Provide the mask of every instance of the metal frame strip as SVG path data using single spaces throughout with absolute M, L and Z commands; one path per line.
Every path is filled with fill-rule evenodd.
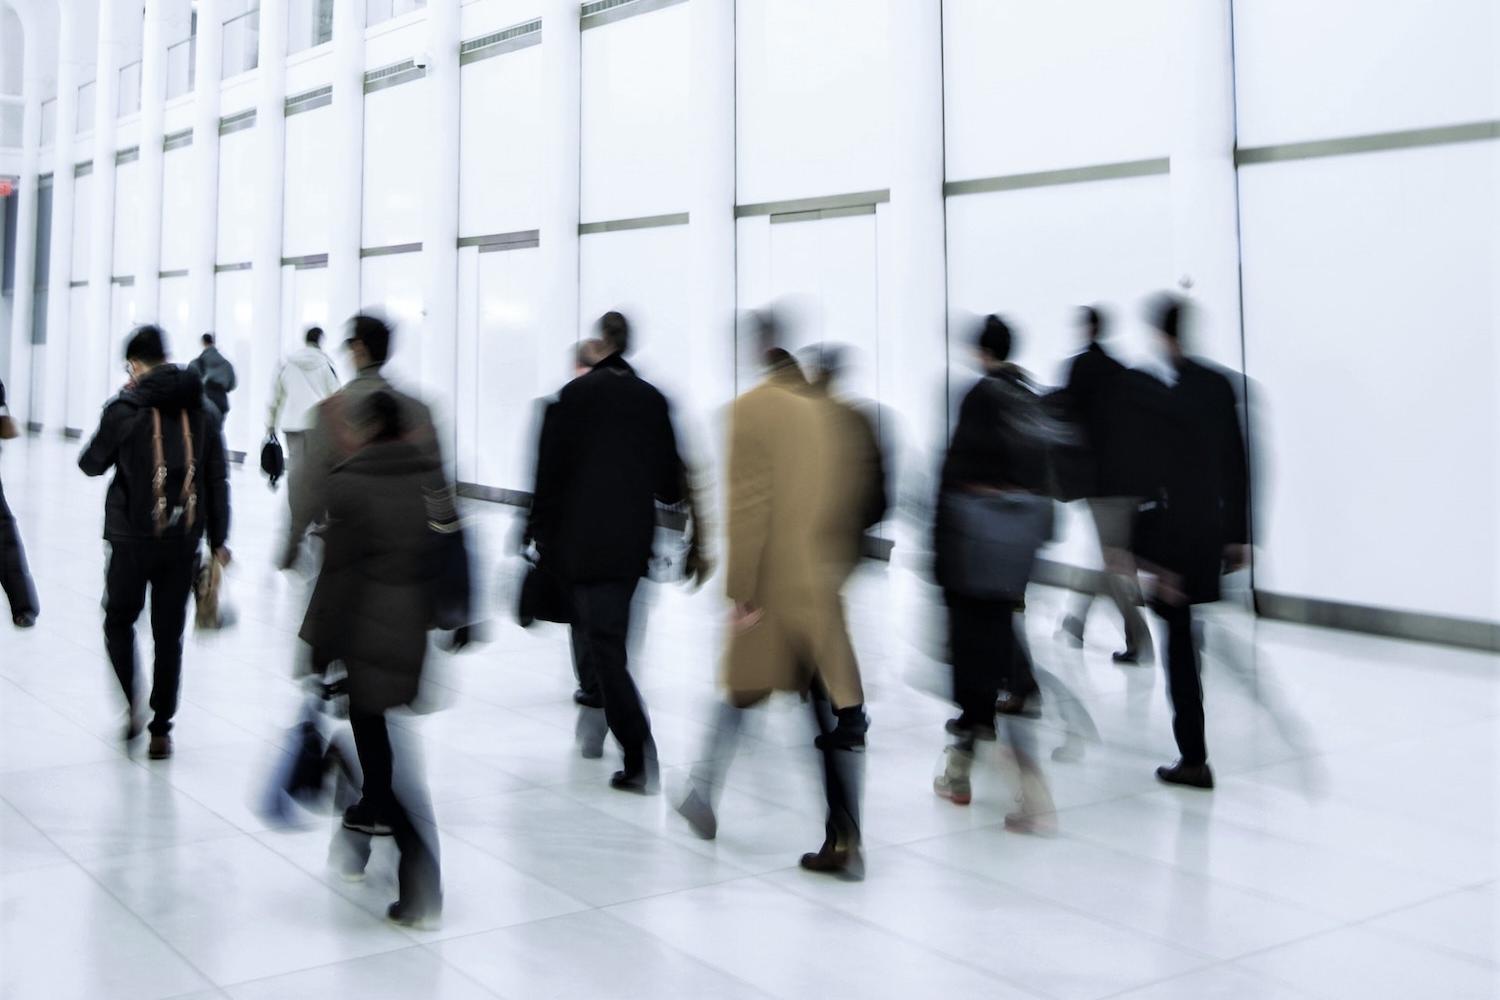
M 1376 133 L 1356 136 L 1236 149 L 1234 158 L 1237 166 L 1282 162 L 1347 155 L 1500 139 L 1500 119 L 1454 125 Z
M 689 224 L 689 212 L 667 214 L 580 224 L 578 228 L 579 235 L 583 235 L 683 225 Z
M 1170 162 L 1167 157 L 1125 161 L 1051 170 L 945 182 L 943 196 L 948 197 L 1028 189 L 1109 180 L 1164 175 L 1170 173 Z
M 686 0 L 601 0 L 601 2 L 588 4 L 581 8 L 580 23 L 580 30 L 588 30 L 686 2 Z

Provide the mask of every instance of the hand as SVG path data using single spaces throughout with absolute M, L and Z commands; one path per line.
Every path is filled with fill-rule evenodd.
M 730 624 L 733 630 L 744 631 L 758 624 L 764 616 L 764 610 L 744 602 L 736 602 L 731 612 Z
M 1232 573 L 1244 568 L 1249 564 L 1249 546 L 1242 543 L 1233 543 L 1225 546 L 1223 552 L 1223 569 L 1225 573 Z
M 227 566 L 232 560 L 232 551 L 226 546 L 222 546 L 214 550 L 213 556 L 221 566 Z

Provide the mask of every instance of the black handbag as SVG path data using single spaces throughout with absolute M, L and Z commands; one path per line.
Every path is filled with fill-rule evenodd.
M 452 490 L 445 489 L 436 495 L 430 493 L 427 497 L 430 571 L 428 575 L 433 627 L 445 631 L 452 631 L 472 625 L 472 576 L 469 553 L 462 521 L 458 516 Z
M 1039 548 L 1053 536 L 1054 502 L 1046 496 L 1018 491 L 986 493 L 944 493 L 941 498 L 940 527 L 937 540 L 944 588 L 963 596 L 991 600 L 1023 600 Z
M 521 581 L 517 598 L 516 617 L 521 627 L 528 628 L 537 620 L 566 624 L 572 622 L 572 611 L 566 588 L 560 579 L 546 568 L 539 559 L 528 559 Z
M 270 487 L 274 490 L 285 472 L 285 459 L 282 447 L 274 431 L 267 434 L 261 451 L 260 466 L 263 473 L 267 476 Z

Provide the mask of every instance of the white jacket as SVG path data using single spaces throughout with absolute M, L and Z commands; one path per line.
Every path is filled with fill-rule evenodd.
M 315 418 L 313 410 L 319 403 L 339 389 L 340 383 L 331 360 L 319 348 L 308 346 L 293 352 L 280 367 L 273 387 L 267 420 L 267 428 L 274 430 L 278 428 L 292 432 L 309 430 Z

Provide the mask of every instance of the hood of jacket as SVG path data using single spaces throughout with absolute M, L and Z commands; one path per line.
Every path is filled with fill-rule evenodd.
M 288 355 L 286 363 L 308 374 L 319 373 L 325 369 L 333 370 L 333 363 L 326 353 L 318 348 L 308 346 L 297 350 Z
M 203 406 L 203 384 L 198 375 L 190 370 L 172 364 L 162 364 L 149 372 L 121 394 L 123 398 L 143 407 L 160 409 L 165 412 L 184 410 L 190 413 L 200 411 Z

